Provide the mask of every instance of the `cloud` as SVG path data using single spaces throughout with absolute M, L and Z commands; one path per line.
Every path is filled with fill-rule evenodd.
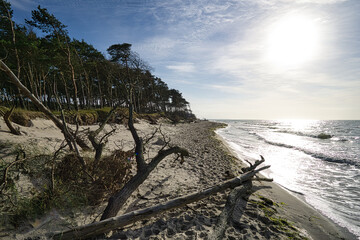
M 36 7 L 37 2 L 30 0 L 11 0 L 10 2 L 13 9 L 20 10 L 29 12 L 35 8 L 33 7 Z
M 344 2 L 349 0 L 249 0 L 247 1 L 252 1 L 258 4 L 263 5 L 275 5 L 280 3 L 291 4 L 326 4 L 324 5 L 333 4 Z
M 183 62 L 185 63 L 178 63 L 174 65 L 170 65 L 166 66 L 168 69 L 173 70 L 178 72 L 187 73 L 195 72 L 195 68 L 193 63 L 187 62 Z
M 89 11 L 88 17 L 84 19 L 84 24 L 90 24 L 88 18 L 96 19 L 98 24 L 91 22 L 90 26 L 98 25 L 104 27 L 96 34 L 105 47 L 117 42 L 129 42 L 133 44 L 132 49 L 155 68 L 157 76 L 182 92 L 190 102 L 195 113 L 208 118 L 266 118 L 281 117 L 287 114 L 299 117 L 303 113 L 308 117 L 321 117 L 321 113 L 333 116 L 340 114 L 347 117 L 340 105 L 346 106 L 348 112 L 360 112 L 354 107 L 360 98 L 359 67 L 359 52 L 357 48 L 359 32 L 357 26 L 350 27 L 354 17 L 358 4 L 355 0 L 350 4 L 340 4 L 346 0 L 190 0 L 157 1 L 153 0 L 80 0 L 74 1 L 48 0 L 12 0 L 19 8 L 33 1 L 46 3 L 50 6 L 61 6 L 67 9 L 72 5 L 76 11 Z M 297 68 L 287 69 L 275 68 L 263 57 L 267 46 L 266 40 L 270 25 L 286 14 L 303 14 L 314 18 L 321 27 L 322 40 L 320 57 Z M 106 36 L 103 32 L 105 26 L 110 26 Z M 90 31 L 83 31 L 88 37 Z

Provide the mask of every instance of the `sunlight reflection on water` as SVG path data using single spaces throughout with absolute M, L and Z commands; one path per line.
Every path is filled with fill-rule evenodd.
M 237 153 L 240 158 L 252 161 L 259 158 L 260 154 L 264 156 L 267 164 L 272 167 L 265 172 L 266 176 L 272 178 L 278 183 L 291 190 L 303 193 L 306 201 L 342 226 L 346 227 L 360 237 L 360 191 L 359 187 L 360 179 L 360 121 L 329 121 L 307 120 L 255 121 L 245 121 L 229 122 L 231 124 L 225 129 L 218 130 L 219 134 L 227 140 Z

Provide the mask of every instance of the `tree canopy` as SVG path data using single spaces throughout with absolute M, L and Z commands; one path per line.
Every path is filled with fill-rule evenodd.
M 164 81 L 151 73 L 149 65 L 135 52 L 131 50 L 131 43 L 114 44 L 107 49 L 111 59 L 106 58 L 102 53 L 84 40 L 78 40 L 70 37 L 65 25 L 45 8 L 38 6 L 32 13 L 31 19 L 25 19 L 26 25 L 21 25 L 13 22 L 11 4 L 3 0 L 0 7 L 0 57 L 30 91 L 47 107 L 53 110 L 61 108 L 67 109 L 112 107 L 121 103 L 126 105 L 131 101 L 137 113 L 147 113 L 162 112 L 172 114 L 178 111 L 183 116 L 194 117 L 190 109 L 189 104 L 178 90 L 170 89 Z M 11 106 L 15 104 L 25 108 L 33 108 L 30 100 L 22 97 L 16 86 L 7 81 L 7 76 L 0 70 L 0 105 Z M 39 30 L 45 34 L 36 34 L 35 29 Z

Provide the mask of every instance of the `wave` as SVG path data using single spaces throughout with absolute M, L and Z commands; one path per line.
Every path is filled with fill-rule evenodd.
M 286 187 L 283 185 L 279 183 L 276 183 L 279 185 L 283 188 L 287 190 L 296 194 L 298 194 L 304 196 L 305 194 L 301 192 L 293 190 L 287 187 Z
M 293 149 L 300 151 L 315 158 L 325 161 L 333 163 L 345 164 L 352 165 L 358 167 L 360 167 L 360 163 L 357 162 L 349 159 L 343 158 L 338 158 L 333 156 L 329 156 L 325 154 L 322 153 L 309 151 L 309 150 L 294 146 L 283 143 L 281 143 L 270 141 L 266 139 L 258 134 L 256 134 L 257 137 L 267 143 L 271 145 Z
M 311 134 L 295 131 L 284 130 L 280 130 L 275 132 L 291 134 L 300 136 L 304 136 L 309 137 L 321 139 L 329 139 L 334 137 L 334 136 L 327 133 Z M 341 139 L 341 141 L 346 141 L 346 139 Z

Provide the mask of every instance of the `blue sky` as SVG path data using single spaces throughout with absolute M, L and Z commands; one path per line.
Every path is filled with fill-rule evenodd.
M 15 22 L 22 23 L 24 18 L 30 18 L 32 10 L 39 5 L 46 8 L 67 26 L 71 37 L 83 39 L 104 53 L 111 44 L 127 42 L 133 45 L 132 49 L 153 67 L 153 74 L 161 78 L 172 88 L 180 90 L 191 105 L 192 110 L 199 118 L 222 119 L 360 119 L 360 1 L 356 0 L 176 0 L 169 1 L 148 0 L 10 0 L 14 13 Z

